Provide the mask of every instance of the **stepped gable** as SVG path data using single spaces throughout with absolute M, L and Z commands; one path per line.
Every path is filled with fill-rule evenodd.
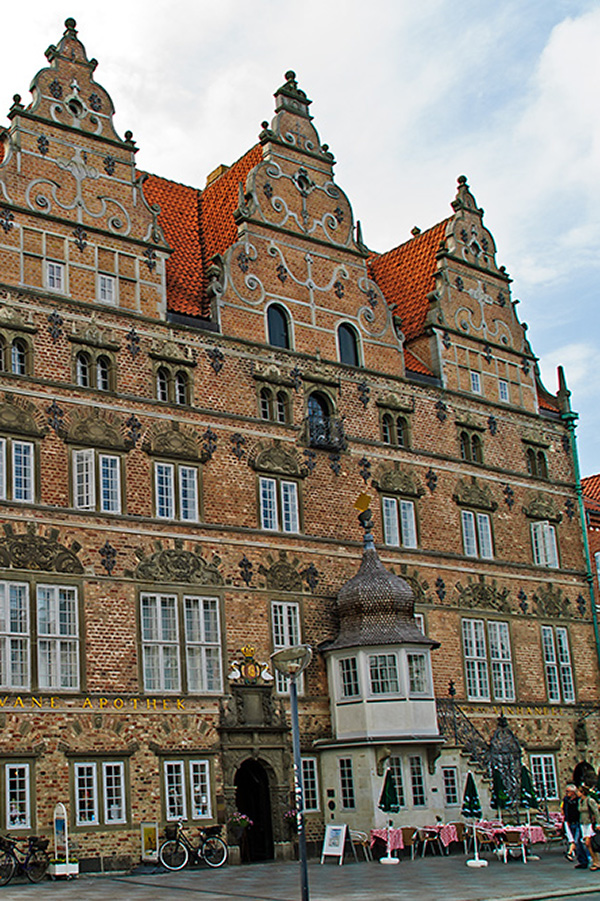
M 358 573 L 343 585 L 337 596 L 340 630 L 336 639 L 321 648 L 327 651 L 351 647 L 393 645 L 407 643 L 436 648 L 440 644 L 423 635 L 417 626 L 414 617 L 414 593 L 406 581 L 390 572 L 383 566 L 375 548 L 371 531 L 371 510 L 367 510 L 358 518 L 365 531 L 363 557 Z
M 369 257 L 368 266 L 372 277 L 377 283 L 389 303 L 402 320 L 402 330 L 408 342 L 422 333 L 429 306 L 428 295 L 434 288 L 434 275 L 437 268 L 436 255 L 444 238 L 447 225 L 451 221 L 451 217 L 414 237 L 405 243 L 385 253 Z
M 173 252 L 166 265 L 168 309 L 172 312 L 203 318 L 210 318 L 210 305 L 205 294 L 207 268 L 216 254 L 222 253 L 237 240 L 238 228 L 233 216 L 239 200 L 239 184 L 245 185 L 247 175 L 262 159 L 261 147 L 257 144 L 203 191 L 150 174 L 144 177 L 144 194 L 149 203 L 160 206 L 158 221 Z

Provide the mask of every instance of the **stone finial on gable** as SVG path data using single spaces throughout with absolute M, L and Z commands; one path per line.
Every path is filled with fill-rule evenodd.
M 468 185 L 466 176 L 462 175 L 457 178 L 458 184 L 457 194 L 455 200 L 450 203 L 455 212 L 462 210 L 470 210 L 477 213 L 482 216 L 483 210 L 478 208 L 474 197 Z
M 276 91 L 274 95 L 276 99 L 276 110 L 285 109 L 291 112 L 309 118 L 313 118 L 309 115 L 308 108 L 311 102 L 307 97 L 306 93 L 298 88 L 295 71 L 290 70 L 285 73 L 286 82 Z

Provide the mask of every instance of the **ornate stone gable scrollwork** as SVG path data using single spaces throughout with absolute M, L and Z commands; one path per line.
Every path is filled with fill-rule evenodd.
M 465 479 L 460 479 L 453 495 L 453 499 L 457 504 L 474 508 L 488 510 L 492 512 L 496 510 L 498 505 L 494 500 L 488 487 L 480 485 L 474 475 L 470 481 Z
M 295 558 L 291 563 L 287 558 L 287 554 L 282 549 L 279 553 L 279 559 L 275 560 L 269 553 L 267 556 L 268 568 L 261 564 L 259 567 L 259 572 L 265 579 L 266 587 L 272 590 L 280 591 L 301 592 L 303 587 L 302 576 L 298 569 L 301 562 Z
M 392 468 L 385 466 L 380 467 L 376 473 L 372 481 L 373 486 L 382 492 L 414 497 L 420 497 L 425 494 L 425 490 L 421 485 L 415 474 L 407 468 L 401 466 L 398 463 Z
M 544 520 L 555 523 L 560 523 L 562 520 L 562 514 L 558 509 L 557 505 L 553 497 L 545 495 L 540 492 L 529 493 L 526 505 L 522 507 L 522 512 L 529 518 L 537 521 Z
M 136 553 L 140 561 L 133 573 L 127 571 L 126 575 L 143 581 L 154 582 L 174 582 L 189 583 L 212 586 L 223 586 L 223 578 L 219 570 L 221 562 L 220 558 L 214 554 L 211 562 L 207 562 L 203 557 L 200 548 L 190 551 L 184 549 L 182 539 L 175 539 L 173 548 L 164 548 L 161 542 L 157 542 L 157 550 L 148 557 L 141 548 Z
M 33 437 L 43 437 L 48 431 L 47 427 L 38 425 L 37 420 L 43 416 L 31 402 L 22 399 L 6 392 L 4 402 L 0 404 L 0 432 Z
M 570 599 L 564 595 L 562 589 L 549 582 L 537 589 L 533 596 L 539 614 L 550 617 L 560 617 L 572 615 Z
M 504 613 L 512 613 L 512 608 L 510 602 L 510 590 L 506 587 L 499 588 L 495 579 L 486 582 L 485 575 L 480 575 L 477 580 L 468 575 L 466 586 L 457 581 L 456 587 L 459 597 L 458 603 L 460 607 L 488 609 Z
M 100 412 L 97 408 L 93 408 L 91 413 L 82 415 L 76 412 L 65 437 L 66 443 L 118 450 L 128 450 L 131 446 L 131 440 L 123 434 L 123 424 L 114 414 Z
M 208 449 L 200 444 L 200 438 L 192 429 L 182 428 L 178 421 L 174 420 L 167 426 L 160 425 L 153 428 L 147 436 L 143 444 L 143 449 L 148 455 L 153 456 L 169 457 L 196 462 L 206 463 L 211 457 Z
M 6 536 L 0 539 L 0 567 L 5 568 L 51 572 L 70 574 L 81 574 L 84 570 L 82 564 L 76 555 L 81 548 L 78 542 L 72 542 L 70 549 L 58 542 L 59 531 L 55 529 L 50 530 L 48 537 L 37 535 L 34 523 L 28 524 L 26 533 L 15 534 L 11 524 L 5 523 L 3 527 Z
M 258 443 L 250 453 L 248 463 L 251 468 L 258 472 L 265 472 L 282 475 L 293 476 L 297 478 L 305 478 L 308 474 L 308 469 L 304 461 L 299 456 L 294 448 L 285 446 L 278 439 L 271 441 Z

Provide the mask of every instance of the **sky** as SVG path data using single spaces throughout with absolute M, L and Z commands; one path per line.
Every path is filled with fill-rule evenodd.
M 296 71 L 299 85 L 313 101 L 311 111 L 321 138 L 336 156 L 335 180 L 348 195 L 368 246 L 381 252 L 409 240 L 411 227 L 427 228 L 449 215 L 458 175 L 465 174 L 498 246 L 497 260 L 513 278 L 513 293 L 548 390 L 557 391 L 556 366 L 564 365 L 574 407 L 579 413 L 578 437 L 582 475 L 600 472 L 600 315 L 597 310 L 600 267 L 600 0 L 474 0 L 460 5 L 454 0 L 247 0 L 79 0 L 28 0 L 26 6 L 3 5 L 3 64 L 0 85 L 0 111 L 8 112 L 15 92 L 28 102 L 31 77 L 46 64 L 44 50 L 61 39 L 66 17 L 73 16 L 89 57 L 100 61 L 94 77 L 113 98 L 117 132 L 133 131 L 139 168 L 201 188 L 209 172 L 222 163 L 231 164 L 255 143 L 263 121 L 273 117 L 273 94 L 290 68 Z

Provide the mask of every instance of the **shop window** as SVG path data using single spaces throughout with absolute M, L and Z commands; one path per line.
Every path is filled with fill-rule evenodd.
M 200 759 L 177 759 L 171 760 L 165 759 L 163 763 L 163 784 L 165 815 L 167 821 L 211 819 L 213 806 L 210 773 L 210 764 L 208 760 Z
M 115 760 L 96 761 L 98 760 L 73 763 L 73 770 L 76 825 L 81 827 L 105 825 L 109 826 L 127 822 L 125 767 L 124 761 Z
M 5 823 L 5 831 L 20 830 L 27 830 L 33 828 L 32 811 L 35 807 L 32 803 L 33 787 L 33 762 L 17 761 L 0 763 L 0 768 L 3 772 L 4 780 L 4 796 L 0 796 L 0 820 Z

